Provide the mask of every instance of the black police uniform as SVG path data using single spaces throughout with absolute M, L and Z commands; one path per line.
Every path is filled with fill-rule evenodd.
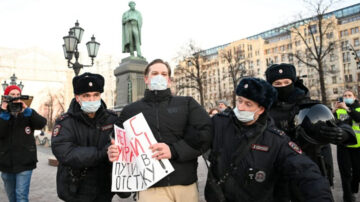
M 281 177 L 291 180 L 296 181 L 299 185 L 307 201 L 314 202 L 331 201 L 331 194 L 329 184 L 326 179 L 322 176 L 317 166 L 309 158 L 302 154 L 301 149 L 286 136 L 285 133 L 276 128 L 266 114 L 262 114 L 255 124 L 248 126 L 244 126 L 237 119 L 233 112 L 217 114 L 213 118 L 214 138 L 211 150 L 210 158 L 211 166 L 209 172 L 212 172 L 217 181 L 223 178 L 231 165 L 236 164 L 224 182 L 220 183 L 227 202 L 249 201 L 266 202 L 276 201 L 273 197 L 274 186 Z M 206 191 L 209 189 L 206 186 L 205 191 L 206 200 L 209 202 L 215 202 L 213 194 Z M 235 161 L 237 156 L 243 149 L 250 150 L 243 159 Z M 251 140 L 256 140 L 254 144 L 248 145 Z
M 99 201 L 110 201 L 113 195 L 111 192 L 111 164 L 108 159 L 107 154 L 107 149 L 110 144 L 110 135 L 113 130 L 113 125 L 117 119 L 117 114 L 106 109 L 106 105 L 102 101 L 102 105 L 98 110 L 94 118 L 92 119 L 80 109 L 80 106 L 74 98 L 71 103 L 67 113 L 63 115 L 57 120 L 53 131 L 52 142 L 52 150 L 59 163 L 57 174 L 57 192 L 60 199 L 67 201 L 79 201 L 84 202 Z

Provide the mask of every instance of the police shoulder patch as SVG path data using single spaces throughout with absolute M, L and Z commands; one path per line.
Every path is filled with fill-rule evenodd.
M 57 124 L 54 128 L 52 133 L 52 137 L 53 135 L 54 137 L 58 135 L 60 131 L 61 127 L 61 125 Z
M 300 147 L 295 143 L 291 141 L 290 140 L 288 144 L 291 149 L 300 154 L 302 154 L 302 151 Z
M 68 117 L 70 116 L 66 113 L 65 113 L 61 115 L 56 119 L 56 122 L 60 122 L 64 120 Z
M 286 135 L 285 132 L 275 127 L 270 127 L 272 128 L 268 128 L 268 130 L 275 134 L 279 136 L 283 136 L 282 137 Z

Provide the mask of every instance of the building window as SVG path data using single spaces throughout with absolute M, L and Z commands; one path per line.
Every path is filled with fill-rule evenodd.
M 260 60 L 258 58 L 256 61 L 256 65 L 259 66 L 260 64 Z
M 282 54 L 281 57 L 281 62 L 284 62 L 285 60 L 285 54 Z
M 338 94 L 338 89 L 337 88 L 333 88 L 333 92 L 334 94 Z
M 289 54 L 288 57 L 289 62 L 292 63 L 293 61 L 293 55 L 291 54 Z
M 301 44 L 300 40 L 296 40 L 298 41 L 295 41 L 295 46 L 299 46 Z
M 349 82 L 352 82 L 353 81 L 352 76 L 350 73 L 348 80 L 349 78 Z
M 360 43 L 359 38 L 355 38 L 354 41 L 354 45 L 355 47 L 360 45 Z
M 329 39 L 333 38 L 333 32 L 328 33 L 326 35 L 327 39 Z
M 359 32 L 359 28 L 357 27 L 353 28 L 351 28 L 351 34 L 354 34 Z
M 349 80 L 348 75 L 345 75 L 345 82 L 349 82 Z
M 335 55 L 334 54 L 330 54 L 330 60 L 332 63 L 335 59 Z
M 278 63 L 278 56 L 275 56 L 274 59 L 275 63 Z
M 357 73 L 357 81 L 360 81 L 360 73 Z
M 332 78 L 332 83 L 335 84 L 337 83 L 337 78 L 338 77 L 334 76 Z
M 346 40 L 347 41 L 342 41 L 341 44 L 341 49 L 342 51 L 346 51 L 348 48 L 348 41 Z
M 331 65 L 331 69 L 329 69 L 333 72 L 337 71 L 336 70 L 336 66 L 335 65 Z

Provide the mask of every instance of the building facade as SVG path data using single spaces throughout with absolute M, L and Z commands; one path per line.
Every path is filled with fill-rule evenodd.
M 323 57 L 323 62 L 327 99 L 331 101 L 342 95 L 344 89 L 351 89 L 359 94 L 360 90 L 360 67 L 355 58 L 356 53 L 360 57 L 360 4 L 357 4 L 324 14 L 323 24 L 332 26 L 325 31 L 320 40 L 320 31 L 317 27 L 315 17 L 292 23 L 266 31 L 256 35 L 227 44 L 218 46 L 204 51 L 202 53 L 204 59 L 201 64 L 201 71 L 205 71 L 204 84 L 204 108 L 209 109 L 215 106 L 217 100 L 224 99 L 232 103 L 232 97 L 234 90 L 233 80 L 229 74 L 231 65 L 228 60 L 224 57 L 224 53 L 231 51 L 235 55 L 241 53 L 241 57 L 235 57 L 238 66 L 243 68 L 247 71 L 237 77 L 252 76 L 264 78 L 264 73 L 267 67 L 274 63 L 291 63 L 297 68 L 297 75 L 303 79 L 305 85 L 309 88 L 312 98 L 317 99 L 321 99 L 319 80 L 319 74 L 316 69 L 300 61 L 296 56 L 307 55 L 310 44 L 323 42 L 324 50 L 331 45 L 331 51 Z M 194 71 L 194 66 L 181 61 L 174 70 L 175 92 L 179 95 L 189 95 L 200 101 L 199 91 L 194 88 L 183 88 L 183 83 L 192 82 L 187 76 L 184 69 L 188 68 L 190 71 Z M 317 64 L 312 61 L 311 64 Z M 300 35 L 295 32 L 299 31 Z

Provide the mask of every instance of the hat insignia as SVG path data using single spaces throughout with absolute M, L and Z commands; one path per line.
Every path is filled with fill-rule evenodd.
M 246 90 L 248 88 L 248 84 L 245 84 L 244 87 Z
M 283 72 L 283 70 L 281 69 L 279 69 L 279 73 L 282 74 Z
M 93 83 L 91 82 L 89 82 L 89 86 L 92 87 L 93 85 Z

